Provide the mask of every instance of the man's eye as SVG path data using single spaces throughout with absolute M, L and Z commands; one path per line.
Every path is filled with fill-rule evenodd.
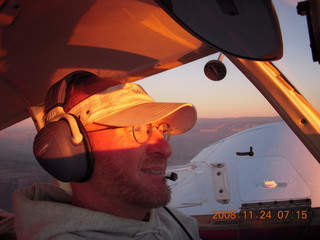
M 139 126 L 135 126 L 134 129 L 135 132 L 140 134 L 141 132 L 141 134 L 144 133 L 150 134 L 152 130 L 148 125 L 141 125 Z
M 165 124 L 161 124 L 158 128 L 159 131 L 163 134 L 170 134 L 171 130 L 170 127 Z
M 135 126 L 134 131 L 139 132 L 139 133 L 145 131 L 145 127 L 141 126 Z
M 135 126 L 134 129 L 134 131 L 139 132 L 141 131 L 141 127 L 139 126 Z
M 168 134 L 170 132 L 169 129 L 162 129 L 162 134 Z

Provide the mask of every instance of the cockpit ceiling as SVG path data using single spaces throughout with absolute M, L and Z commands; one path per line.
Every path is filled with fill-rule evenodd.
M 90 0 L 16 0 L 14 4 L 8 0 L 0 10 L 0 20 L 2 28 L 0 51 L 1 55 L 0 64 L 0 89 L 1 103 L 0 130 L 28 117 L 27 107 L 43 104 L 46 91 L 52 84 L 71 71 L 81 69 L 90 71 L 104 76 L 127 75 L 130 81 L 134 81 L 197 59 L 215 52 L 213 48 L 208 47 L 184 30 L 173 20 L 152 0 L 124 0 L 120 1 Z

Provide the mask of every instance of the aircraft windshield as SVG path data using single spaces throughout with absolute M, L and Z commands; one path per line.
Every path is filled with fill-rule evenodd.
M 297 12 L 296 7 L 299 1 L 293 0 L 287 1 L 273 1 L 278 15 L 282 33 L 284 50 L 283 58 L 281 60 L 273 62 L 302 95 L 309 101 L 318 112 L 320 112 L 320 94 L 319 96 L 320 83 L 319 79 L 320 73 L 320 64 L 312 61 L 312 55 L 310 46 L 310 42 L 306 17 L 298 15 Z
M 218 53 L 212 55 L 174 69 L 137 81 L 156 101 L 184 102 L 193 103 L 198 111 L 198 123 L 193 129 L 182 136 L 173 136 L 170 141 L 174 153 L 169 160 L 170 165 L 184 164 L 188 162 L 207 146 L 239 132 L 261 124 L 281 121 L 280 117 L 268 102 L 243 74 L 224 56 L 223 62 L 227 70 L 227 77 L 221 81 L 212 81 L 206 78 L 203 69 L 206 63 L 211 60 L 216 60 L 220 57 Z M 306 18 L 297 14 L 296 7 L 298 1 L 293 0 L 273 1 L 279 18 L 283 39 L 284 52 L 281 60 L 273 62 L 286 77 L 296 88 L 313 106 L 320 113 L 320 107 L 319 83 L 320 69 L 319 64 L 312 61 L 309 36 L 307 26 Z M 7 192 L 6 196 L 0 200 L 0 208 L 12 212 L 11 196 L 14 189 L 39 181 L 44 182 L 51 182 L 52 178 L 37 165 L 32 152 L 32 144 L 36 131 L 32 125 L 32 121 L 29 119 L 19 124 L 3 130 L 0 134 L 0 192 Z M 248 151 L 250 144 L 241 150 Z

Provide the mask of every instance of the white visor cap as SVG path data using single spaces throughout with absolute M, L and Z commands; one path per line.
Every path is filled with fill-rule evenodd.
M 87 98 L 72 108 L 69 112 L 79 117 L 81 122 L 85 126 L 91 123 L 95 123 L 104 125 L 120 127 L 134 126 L 159 121 L 169 123 L 172 129 L 171 135 L 179 134 L 187 131 L 193 127 L 196 121 L 197 117 L 196 109 L 192 104 L 186 103 L 155 102 L 146 92 L 141 86 L 133 83 L 124 83 L 106 89 Z

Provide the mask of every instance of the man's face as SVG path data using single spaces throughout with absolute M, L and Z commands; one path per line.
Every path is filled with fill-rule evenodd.
M 170 145 L 156 128 L 153 128 L 151 137 L 148 142 L 141 144 L 136 142 L 133 136 L 131 127 L 111 129 L 106 130 L 105 126 L 95 124 L 91 124 L 86 127 L 94 156 L 94 170 L 90 181 L 93 188 L 104 197 L 117 199 L 126 203 L 146 208 L 155 208 L 165 206 L 170 200 L 171 190 L 166 184 L 165 173 L 168 158 L 172 152 Z

